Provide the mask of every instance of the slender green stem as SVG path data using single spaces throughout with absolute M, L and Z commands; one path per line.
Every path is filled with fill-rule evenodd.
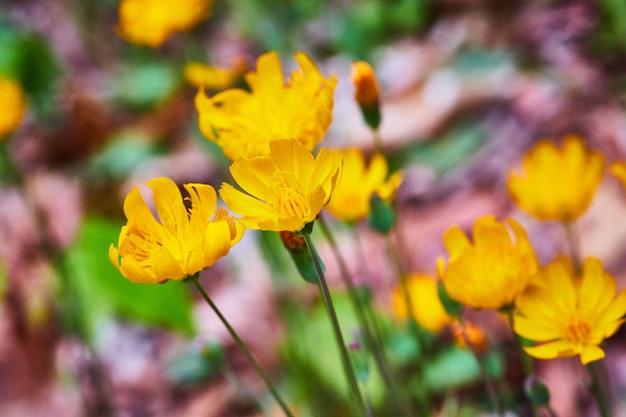
M 383 148 L 382 137 L 378 129 L 374 130 L 372 130 L 374 144 L 376 150 L 382 153 L 383 152 Z
M 597 362 L 591 362 L 586 366 L 592 379 L 592 384 L 591 389 L 595 397 L 599 412 L 601 417 L 610 417 L 611 415 L 610 408 L 605 394 L 603 388 L 597 367 Z
M 269 390 L 284 412 L 289 417 L 294 417 L 288 406 L 266 373 L 251 352 L 246 343 L 242 340 L 238 334 L 211 299 L 198 281 L 198 277 L 196 274 L 191 280 L 207 303 L 212 309 L 218 317 L 236 343 L 242 350 L 259 375 L 263 380 Z
M 463 340 L 474 356 L 477 362 L 481 379 L 486 390 L 495 412 L 501 417 L 504 417 L 504 410 L 497 392 L 494 386 L 493 382 L 488 374 L 484 363 L 467 334 L 462 315 L 459 318 L 461 326 Z
M 307 247 L 315 265 L 319 280 L 319 288 L 327 311 L 329 315 L 340 353 L 344 369 L 350 388 L 358 409 L 361 416 L 367 416 L 367 408 L 360 390 L 344 339 L 342 335 L 338 319 L 332 300 L 323 269 L 319 262 L 319 258 L 314 255 L 313 244 L 309 234 L 303 234 Z
M 581 273 L 583 261 L 581 248 L 580 241 L 575 223 L 570 221 L 571 222 L 563 222 L 567 243 L 569 248 L 570 256 L 575 273 L 577 274 Z
M 347 287 L 349 296 L 361 324 L 361 328 L 367 345 L 371 350 L 376 364 L 389 392 L 393 398 L 393 403 L 403 415 L 409 417 L 413 415 L 407 400 L 402 398 L 401 392 L 389 366 L 384 350 L 378 326 L 369 320 L 365 309 L 362 302 L 358 298 L 357 291 L 346 263 L 338 247 L 334 238 L 322 216 L 318 219 L 322 232 L 328 240 L 339 266 L 342 280 Z
M 394 248 L 393 243 L 389 234 L 385 236 L 385 240 L 388 253 L 393 267 L 399 282 L 402 288 L 403 295 L 405 299 L 405 305 L 406 303 L 408 317 L 412 317 L 413 312 L 414 310 L 412 297 L 409 290 L 408 285 L 404 271 L 399 258 Z
M 514 327 L 514 307 L 507 307 L 505 310 L 508 318 L 511 329 L 515 337 L 516 342 L 520 355 L 524 376 L 527 377 L 531 376 L 533 372 L 533 368 L 532 359 L 523 349 L 521 339 L 515 332 Z
M 506 313 L 508 318 L 511 330 L 513 333 L 520 356 L 524 377 L 527 378 L 531 376 L 533 372 L 533 366 L 531 357 L 525 352 L 522 346 L 522 341 L 520 336 L 515 333 L 514 326 L 514 306 L 510 306 L 505 308 Z M 531 400 L 532 412 L 533 417 L 537 415 L 537 407 Z

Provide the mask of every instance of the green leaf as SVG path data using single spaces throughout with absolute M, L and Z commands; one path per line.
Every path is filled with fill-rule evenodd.
M 67 255 L 66 274 L 59 280 L 62 286 L 60 296 L 75 294 L 74 302 L 66 311 L 71 314 L 78 314 L 80 318 L 78 324 L 86 337 L 92 340 L 98 334 L 98 326 L 115 315 L 147 325 L 167 327 L 190 335 L 193 329 L 191 314 L 191 299 L 187 288 L 183 282 L 171 281 L 161 285 L 135 284 L 127 281 L 109 261 L 107 253 L 110 243 L 117 243 L 121 225 L 101 218 L 87 218 L 84 222 L 77 240 Z
M 178 87 L 182 84 L 182 75 L 178 68 L 170 64 L 152 60 L 147 62 L 133 63 L 122 69 L 119 73 L 115 75 L 111 81 L 111 90 L 118 101 L 125 105 L 137 110 L 147 110 L 155 107 L 162 103 L 173 94 Z

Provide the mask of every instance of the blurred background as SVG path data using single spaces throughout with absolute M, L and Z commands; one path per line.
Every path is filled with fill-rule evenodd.
M 156 176 L 167 176 L 179 183 L 202 182 L 218 187 L 228 176 L 228 159 L 199 132 L 193 98 L 198 89 L 184 79 L 185 64 L 198 62 L 240 72 L 253 68 L 259 53 L 278 50 L 286 73 L 294 68 L 293 52 L 304 51 L 314 59 L 324 76 L 337 75 L 333 123 L 321 145 L 331 148 L 356 146 L 371 154 L 375 146 L 353 97 L 349 66 L 356 60 L 367 60 L 376 71 L 382 92 L 381 138 L 392 170 L 402 170 L 406 178 L 398 193 L 399 228 L 406 245 L 405 268 L 435 276 L 435 260 L 445 254 L 440 235 L 454 223 L 468 229 L 481 214 L 515 218 L 525 226 L 543 264 L 567 250 L 560 226 L 536 221 L 519 211 L 505 193 L 507 173 L 519 164 L 524 151 L 539 139 L 579 134 L 610 161 L 626 159 L 626 2 L 622 0 L 523 1 L 471 0 L 281 0 L 213 1 L 209 16 L 190 29 L 175 33 L 155 47 L 132 44 L 119 36 L 119 3 L 114 0 L 0 0 L 0 74 L 22 86 L 27 104 L 23 118 L 0 142 L 0 416 L 28 416 L 258 416 L 264 387 L 220 323 L 192 288 L 181 282 L 153 285 L 129 284 L 110 263 L 106 252 L 125 222 L 121 205 L 130 188 Z M 205 288 L 295 404 L 311 404 L 313 415 L 342 416 L 341 370 L 316 288 L 301 280 L 275 234 L 249 231 L 230 254 L 200 276 Z M 617 180 L 607 175 L 590 210 L 579 220 L 583 254 L 597 256 L 623 287 L 626 282 L 626 195 Z M 390 322 L 391 269 L 382 238 L 361 224 L 353 230 L 334 221 L 340 247 L 355 274 L 372 285 L 374 307 Z M 560 416 L 594 416 L 578 358 L 539 362 L 538 369 L 552 390 L 554 408 Z M 472 357 L 438 356 L 426 372 L 430 388 L 441 403 L 482 395 Z M 505 348 L 513 340 L 506 323 L 492 311 L 472 313 L 493 343 L 501 347 L 493 360 L 493 374 L 514 388 L 521 384 Z M 624 329 L 607 343 L 610 395 L 617 404 L 616 415 L 626 415 L 626 337 Z M 319 246 L 349 340 L 351 319 L 331 249 L 319 238 Z M 390 348 L 401 363 L 417 354 L 402 332 L 391 333 Z M 446 408 L 442 415 L 475 416 L 478 409 L 469 400 Z M 17 104 L 5 98 L 0 103 L 0 118 L 16 109 Z M 265 398 L 267 415 L 281 415 Z

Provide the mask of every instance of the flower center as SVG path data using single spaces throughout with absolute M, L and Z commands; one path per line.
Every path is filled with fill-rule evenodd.
M 591 329 L 588 323 L 582 319 L 580 317 L 576 312 L 570 318 L 565 330 L 565 340 L 572 342 L 580 342 L 585 340 L 591 331 Z
M 289 181 L 288 176 L 283 173 L 273 176 L 270 182 L 271 187 L 276 191 L 277 195 L 275 208 L 283 217 L 288 218 L 294 217 L 302 219 L 307 219 L 310 212 L 310 207 L 308 201 L 302 193 L 299 185 L 296 180 Z

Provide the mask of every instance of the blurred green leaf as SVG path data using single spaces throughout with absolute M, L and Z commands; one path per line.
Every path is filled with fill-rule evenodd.
M 476 381 L 480 378 L 480 373 L 478 364 L 476 359 L 471 351 L 457 347 L 453 347 L 442 351 L 437 357 L 425 363 L 424 378 L 430 390 L 436 392 L 441 392 L 452 389 L 458 388 Z M 504 368 L 500 354 L 493 351 L 488 353 L 483 360 L 488 373 L 492 377 L 496 379 L 501 376 Z
M 476 124 L 464 124 L 454 128 L 449 132 L 439 138 L 426 141 L 413 142 L 393 152 L 388 157 L 391 172 L 401 169 L 406 166 L 416 163 L 420 163 L 434 168 L 439 172 L 445 172 L 457 166 L 461 165 L 470 157 L 475 154 L 488 139 L 487 133 L 482 125 Z
M 144 61 L 129 64 L 112 77 L 110 88 L 117 101 L 134 109 L 139 110 L 147 110 L 155 107 L 162 103 L 173 94 L 178 87 L 182 84 L 182 73 L 177 66 L 164 62 L 160 62 L 156 59 Z
M 22 29 L 9 24 L 0 23 L 0 73 L 19 81 L 28 96 L 30 105 L 39 113 L 50 112 L 58 107 L 57 97 L 54 92 L 61 74 L 61 67 L 55 55 L 44 37 L 38 34 L 26 32 Z
M 101 218 L 87 218 L 84 222 L 77 241 L 67 254 L 66 276 L 62 277 L 61 285 L 70 286 L 70 290 L 76 295 L 74 303 L 66 312 L 79 315 L 85 336 L 92 340 L 98 331 L 98 325 L 116 315 L 148 325 L 167 327 L 188 334 L 192 333 L 191 300 L 188 290 L 183 282 L 171 281 L 161 285 L 135 284 L 127 281 L 109 261 L 107 253 L 109 245 L 117 242 L 121 225 Z M 69 293 L 61 288 L 61 295 Z
M 91 178 L 110 178 L 121 179 L 126 177 L 134 171 L 140 163 L 153 158 L 161 152 L 159 145 L 155 143 L 153 139 L 135 131 L 127 131 L 110 141 L 104 149 L 90 161 L 89 169 Z
M 285 315 L 289 329 L 288 333 L 289 337 L 283 347 L 283 353 L 289 367 L 294 389 L 298 390 L 298 395 L 303 397 L 304 402 L 311 403 L 315 402 L 312 398 L 318 396 L 331 396 L 325 401 L 334 401 L 330 393 L 334 393 L 334 400 L 349 403 L 350 393 L 344 373 L 337 345 L 328 316 L 323 305 L 319 303 L 310 312 L 297 305 L 290 305 Z M 353 339 L 352 335 L 358 328 L 358 323 L 347 295 L 341 293 L 333 292 L 333 300 L 339 319 L 345 342 L 349 344 Z M 371 366 L 366 382 L 362 384 L 365 390 L 369 395 L 374 405 L 379 405 L 383 398 L 385 389 L 382 380 L 375 367 Z M 327 408 L 332 410 L 332 405 Z
M 198 346 L 196 342 L 170 356 L 165 365 L 165 370 L 166 374 L 171 381 L 178 385 L 188 387 L 194 387 L 200 385 L 223 371 L 225 364 L 225 354 L 222 346 L 215 343 L 208 343 L 203 346 Z

